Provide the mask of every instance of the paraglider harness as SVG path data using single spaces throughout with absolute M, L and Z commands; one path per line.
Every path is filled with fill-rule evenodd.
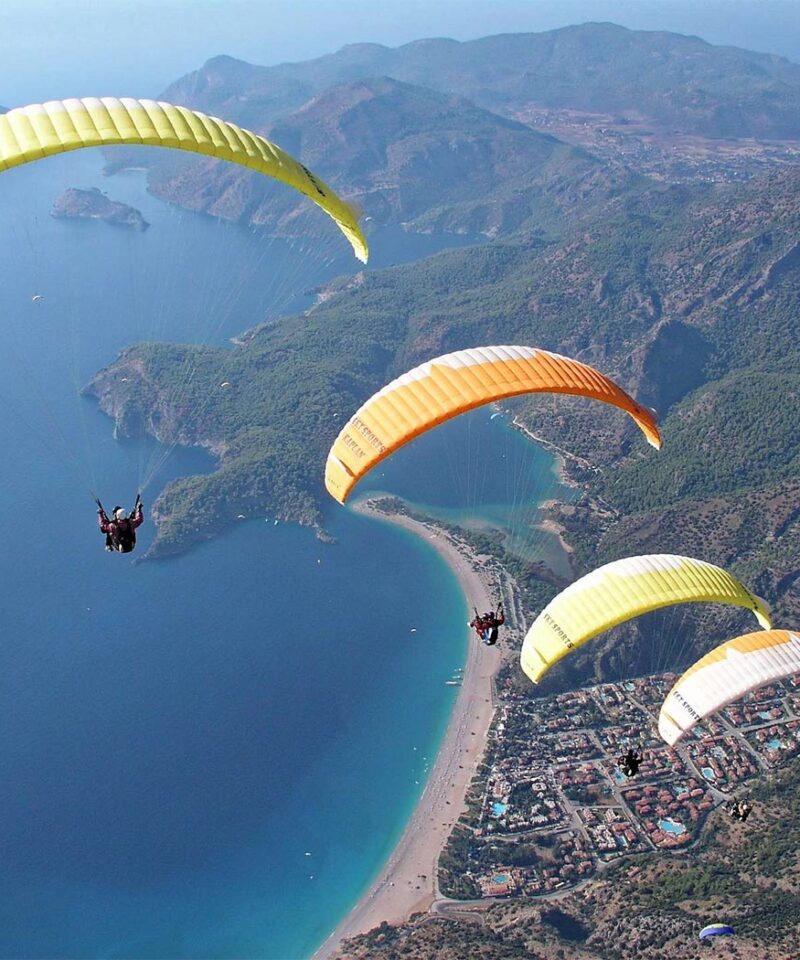
M 623 772 L 626 777 L 632 777 L 636 775 L 643 760 L 643 756 L 637 753 L 633 748 L 629 748 L 626 754 L 620 756 L 617 761 L 618 768 Z
M 496 607 L 496 614 L 489 617 L 481 617 L 478 613 L 477 608 L 473 608 L 475 612 L 475 618 L 471 625 L 475 627 L 483 643 L 490 646 L 496 644 L 498 639 L 498 627 L 505 622 L 503 611 L 503 604 L 501 600 Z
M 106 550 L 124 553 L 132 552 L 135 548 L 136 540 L 135 526 L 132 521 L 139 509 L 141 502 L 141 496 L 137 493 L 136 502 L 130 516 L 122 520 L 109 521 L 106 513 L 99 499 L 95 498 L 98 508 L 98 512 L 105 524 L 111 528 L 106 531 Z

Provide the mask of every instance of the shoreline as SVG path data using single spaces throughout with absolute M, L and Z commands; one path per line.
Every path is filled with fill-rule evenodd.
M 452 714 L 422 795 L 395 848 L 375 879 L 350 911 L 314 953 L 312 960 L 331 960 L 336 957 L 343 941 L 369 931 L 383 922 L 401 923 L 417 912 L 427 911 L 438 897 L 437 865 L 439 856 L 457 820 L 465 809 L 465 796 L 474 774 L 485 753 L 487 736 L 495 710 L 492 681 L 502 662 L 501 647 L 486 647 L 471 638 L 464 666 L 463 680 Z M 402 514 L 380 512 L 363 500 L 352 509 L 403 528 L 429 542 L 448 565 L 461 586 L 468 608 L 493 609 L 493 594 L 487 572 L 476 568 L 476 557 L 465 545 L 453 539 L 442 529 Z
M 572 461 L 584 469 L 599 472 L 598 468 L 583 458 L 557 445 L 552 441 L 535 434 L 515 415 L 510 422 L 511 426 L 532 441 L 552 454 L 557 464 L 557 474 L 560 484 L 568 488 L 576 490 L 583 490 L 583 485 L 569 475 L 568 462 Z

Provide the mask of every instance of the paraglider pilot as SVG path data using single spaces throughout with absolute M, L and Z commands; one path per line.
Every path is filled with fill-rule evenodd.
M 490 611 L 486 612 L 480 617 L 475 610 L 475 618 L 467 624 L 475 630 L 482 643 L 486 645 L 496 645 L 498 637 L 498 628 L 505 623 L 502 601 L 497 606 L 497 611 Z
M 98 520 L 100 531 L 106 535 L 106 550 L 127 553 L 134 550 L 136 542 L 136 530 L 142 523 L 144 519 L 141 498 L 137 493 L 136 503 L 129 517 L 124 507 L 116 506 L 113 511 L 113 519 L 109 519 L 100 501 L 96 500 L 98 507 Z
M 726 809 L 731 818 L 740 822 L 745 823 L 752 809 L 752 804 L 746 799 L 741 800 L 731 799 L 727 805 Z
M 631 746 L 626 753 L 618 758 L 617 765 L 627 777 L 632 777 L 636 775 L 643 760 L 643 755 L 638 754 Z

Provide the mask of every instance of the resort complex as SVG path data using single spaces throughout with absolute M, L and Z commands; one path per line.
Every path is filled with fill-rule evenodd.
M 580 884 L 620 858 L 654 850 L 679 850 L 694 842 L 709 812 L 745 790 L 751 778 L 765 777 L 800 751 L 800 678 L 765 687 L 705 722 L 675 749 L 666 748 L 656 732 L 659 707 L 676 678 L 672 673 L 622 682 L 595 686 L 536 700 L 505 691 L 490 732 L 487 754 L 469 790 L 466 809 L 440 858 L 440 887 L 443 894 L 461 899 L 550 894 Z M 630 780 L 617 768 L 617 757 L 631 746 L 640 748 L 646 757 L 638 776 Z

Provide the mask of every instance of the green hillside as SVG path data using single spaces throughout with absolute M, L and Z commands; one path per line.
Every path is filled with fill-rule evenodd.
M 648 449 L 625 418 L 596 404 L 533 399 L 520 405 L 521 417 L 534 431 L 579 454 L 601 470 L 586 475 L 588 499 L 559 513 L 575 546 L 578 569 L 586 569 L 625 550 L 694 552 L 712 561 L 745 562 L 773 604 L 795 605 L 791 570 L 768 574 L 771 520 L 769 490 L 798 477 L 797 443 L 796 346 L 791 334 L 797 279 L 792 260 L 797 216 L 792 202 L 800 175 L 786 174 L 737 188 L 658 188 L 612 203 L 611 209 L 560 243 L 493 244 L 440 254 L 420 263 L 365 275 L 345 284 L 309 314 L 252 331 L 235 350 L 151 346 L 129 350 L 92 388 L 126 433 L 151 428 L 164 440 L 201 441 L 219 454 L 221 470 L 209 476 L 181 481 L 166 490 L 157 506 L 160 521 L 156 552 L 174 550 L 221 529 L 236 516 L 258 510 L 320 527 L 325 499 L 320 479 L 327 448 L 348 414 L 387 380 L 426 358 L 456 349 L 492 342 L 535 344 L 591 361 L 646 399 L 661 398 L 665 446 L 660 455 Z M 747 525 L 749 540 L 725 545 L 695 536 L 664 538 L 660 516 L 725 498 L 740 513 L 763 494 L 762 527 Z M 187 355 L 198 368 L 181 396 L 170 395 L 170 384 L 183 382 Z M 534 581 L 530 587 L 531 603 L 543 602 L 554 587 Z M 635 541 L 615 539 L 615 531 L 638 525 Z M 780 536 L 786 544 L 795 536 L 792 520 Z M 605 503 L 603 511 L 591 505 L 598 495 Z M 590 668 L 576 657 L 574 669 Z
M 171 485 L 157 502 L 156 555 L 174 552 L 224 529 L 239 516 L 265 513 L 323 528 L 322 470 L 327 449 L 350 412 L 393 376 L 440 353 L 488 343 L 534 344 L 593 363 L 659 412 L 665 437 L 664 450 L 655 455 L 623 416 L 598 404 L 532 398 L 513 405 L 525 427 L 580 459 L 568 461 L 567 472 L 585 490 L 581 500 L 549 511 L 571 542 L 575 575 L 624 553 L 674 550 L 734 566 L 788 619 L 800 608 L 795 560 L 798 463 L 796 306 L 800 292 L 800 171 L 791 165 L 740 184 L 663 184 L 643 179 L 500 116 L 496 111 L 539 70 L 537 94 L 567 104 L 598 75 L 605 97 L 631 95 L 645 108 L 668 78 L 682 78 L 669 107 L 680 111 L 684 130 L 698 119 L 686 97 L 702 89 L 750 102 L 792 104 L 797 67 L 776 58 L 713 47 L 694 38 L 637 33 L 606 25 L 587 25 L 550 34 L 489 38 L 469 44 L 433 40 L 402 48 L 354 47 L 312 63 L 261 70 L 219 59 L 179 87 L 193 104 L 215 110 L 237 95 L 242 110 L 270 112 L 257 95 L 267 77 L 282 77 L 275 91 L 323 88 L 313 100 L 272 122 L 275 132 L 347 194 L 359 195 L 379 223 L 401 222 L 417 230 L 485 232 L 496 242 L 440 254 L 415 264 L 342 279 L 328 287 L 311 313 L 249 331 L 233 350 L 152 345 L 132 349 L 90 386 L 123 435 L 147 430 L 166 442 L 201 443 L 218 455 L 218 471 Z M 202 163 L 176 177 L 165 167 L 154 173 L 152 188 L 181 203 L 221 215 L 267 222 L 275 233 L 298 221 L 296 204 L 236 170 Z M 646 620 L 610 635 L 589 654 L 571 657 L 561 683 L 652 668 L 654 626 Z M 518 577 L 531 615 L 554 593 L 558 579 L 488 543 Z M 690 621 L 703 649 L 740 624 L 734 618 L 701 612 Z M 491 112 L 462 97 L 413 85 L 419 71 L 432 63 L 449 84 L 497 108 Z M 485 85 L 480 96 L 470 84 L 480 76 Z M 384 74 L 364 80 L 362 66 Z

